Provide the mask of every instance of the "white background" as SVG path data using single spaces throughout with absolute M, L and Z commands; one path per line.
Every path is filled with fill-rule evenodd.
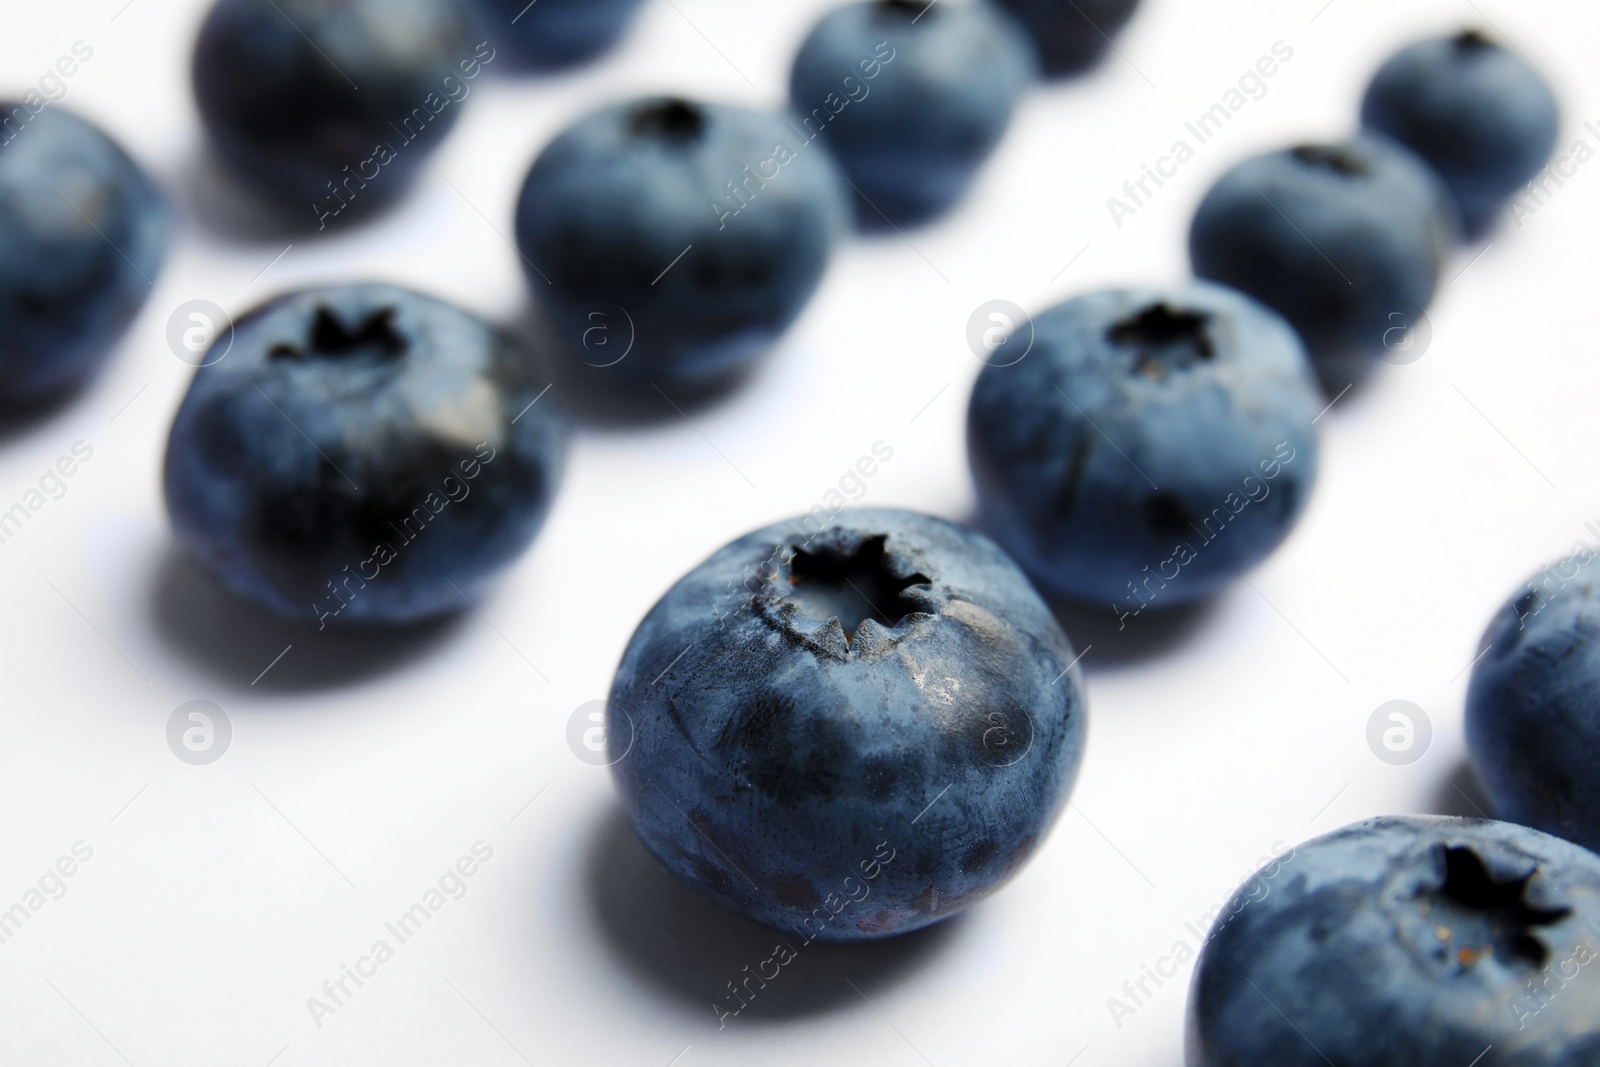
M 582 433 L 552 519 L 536 545 L 474 613 L 420 635 L 376 641 L 272 623 L 221 598 L 174 556 L 158 487 L 166 429 L 191 373 L 163 340 L 172 309 L 201 297 L 238 312 L 287 287 L 373 276 L 418 286 L 498 317 L 518 311 L 524 287 L 508 234 L 514 192 L 536 148 L 588 108 L 639 92 L 669 88 L 763 107 L 780 104 L 790 56 L 827 1 L 650 0 L 624 46 L 594 67 L 548 81 L 479 80 L 463 121 L 402 208 L 364 227 L 290 238 L 238 236 L 208 195 L 186 70 L 201 0 L 10 2 L 0 43 L 4 90 L 19 94 L 80 38 L 95 48 L 63 104 L 99 120 L 155 171 L 181 209 L 177 243 L 144 313 L 90 391 L 46 420 L 3 431 L 0 503 L 9 507 L 78 439 L 95 450 L 68 490 L 0 549 L 0 908 L 10 907 L 78 840 L 94 855 L 0 952 L 0 1061 L 7 1065 L 698 1064 L 784 1063 L 1177 1065 L 1188 966 L 1117 1024 L 1106 1001 L 1177 944 L 1271 850 L 1380 812 L 1464 810 L 1450 782 L 1460 763 L 1465 673 L 1491 611 L 1537 566 L 1564 553 L 1600 515 L 1593 304 L 1600 163 L 1578 171 L 1545 207 L 1457 258 L 1433 312 L 1432 348 L 1323 417 L 1323 474 L 1303 524 L 1272 560 L 1173 635 L 1146 615 L 1121 636 L 1070 625 L 1088 673 L 1092 739 L 1073 805 L 1027 870 L 1001 894 L 935 931 L 883 945 L 808 949 L 722 1031 L 710 1006 L 776 939 L 684 891 L 652 864 L 619 821 L 607 772 L 576 759 L 564 738 L 572 709 L 603 694 L 632 625 L 673 580 L 726 539 L 811 507 L 879 439 L 895 449 L 863 500 L 964 518 L 973 506 L 961 435 L 966 396 L 979 366 L 963 339 L 971 310 L 997 296 L 1037 309 L 1091 287 L 1180 279 L 1188 216 L 1211 179 L 1247 153 L 1348 130 L 1371 69 L 1405 39 L 1492 19 L 1561 89 L 1569 147 L 1600 114 L 1599 10 L 1580 1 L 1150 0 L 1100 73 L 1033 93 L 969 201 L 936 227 L 845 246 L 813 303 L 758 381 L 717 409 L 642 430 Z M 1116 228 L 1104 204 L 1281 39 L 1295 56 L 1149 206 Z M 480 839 L 494 854 L 448 907 L 318 1028 L 306 1003 Z M 215 700 L 233 721 L 232 749 L 209 768 L 182 764 L 165 744 L 167 717 L 190 699 Z M 1411 767 L 1387 766 L 1367 747 L 1367 718 L 1389 699 L 1415 700 L 1434 724 L 1433 748 Z

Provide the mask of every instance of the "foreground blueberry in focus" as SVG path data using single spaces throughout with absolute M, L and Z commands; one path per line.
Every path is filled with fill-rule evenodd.
M 1122 617 L 1207 596 L 1255 565 L 1284 539 L 1304 509 L 1319 463 L 1313 420 L 1321 406 L 1303 347 L 1285 320 L 1231 289 L 1202 283 L 1172 289 L 1100 292 L 1068 301 L 1032 320 L 1032 347 L 1019 361 L 991 362 L 978 377 L 968 412 L 968 447 L 984 525 L 1041 587 L 1066 597 L 1112 607 Z
M 404 191 L 458 117 L 473 80 L 493 58 L 493 49 L 468 42 L 466 22 L 453 0 L 218 0 L 203 24 L 194 52 L 193 81 L 199 111 L 219 157 L 239 179 L 296 212 L 308 207 L 322 226 L 349 206 L 358 211 L 374 208 Z
M 1043 71 L 1047 76 L 1060 77 L 1079 73 L 1099 62 L 1112 45 L 1112 38 L 1132 19 L 1140 0 L 998 0 L 999 4 L 1017 17 L 1031 37 Z
M 534 296 L 553 321 L 561 355 L 601 369 L 607 384 L 623 390 L 710 391 L 744 371 L 770 349 L 803 309 L 818 285 L 844 223 L 843 197 L 835 168 L 779 118 L 728 106 L 654 97 L 605 110 L 566 130 L 539 155 L 525 181 L 516 212 L 516 234 Z M 592 342 L 604 330 L 610 347 L 601 352 Z
M 903 933 L 947 917 L 994 890 L 1028 858 L 1053 822 L 1076 776 L 1084 739 L 1085 712 L 1071 647 L 1049 611 L 1014 564 L 988 539 L 942 520 L 898 510 L 864 509 L 793 520 L 752 533 L 721 549 L 679 581 L 644 618 L 624 654 L 609 697 L 607 735 L 621 797 L 643 842 L 675 874 L 731 908 L 805 940 L 857 940 Z
M 929 4 L 922 0 L 871 0 L 839 7 L 819 21 L 797 55 L 790 79 L 790 105 L 797 123 L 831 151 L 858 192 L 857 215 L 863 227 L 922 222 L 946 210 L 965 192 L 976 172 L 1001 139 L 1017 101 L 1036 71 L 1027 37 L 1010 17 L 985 3 Z
M 557 485 L 564 455 L 563 426 L 530 373 L 528 355 L 487 323 L 437 299 L 387 285 L 360 285 L 288 294 L 241 317 L 195 377 L 172 428 L 165 463 L 165 497 L 177 536 L 227 588 L 276 612 L 310 621 L 403 623 L 467 607 L 466 596 L 522 553 L 539 531 Z
M 537 4 L 523 0 L 474 0 L 482 28 L 494 45 L 505 52 L 510 63 L 530 70 L 555 70 L 579 64 L 598 56 L 616 43 L 639 8 L 641 0 L 538 0 Z
M 1451 37 L 1426 40 L 1406 48 L 1382 66 L 1367 89 L 1361 112 L 1364 127 L 1395 139 L 1422 157 L 1437 173 L 1453 195 L 1468 237 L 1481 235 L 1514 192 L 1542 170 L 1556 144 L 1560 120 L 1558 102 L 1540 74 L 1517 54 L 1473 30 Z
M 1498 815 L 1600 850 L 1600 625 L 1600 565 L 1586 548 L 1535 576 L 1496 616 L 1483 639 L 1489 650 L 1473 670 L 1466 706 L 1466 730 L 1469 752 Z
M 1312 356 L 1325 390 L 1334 395 L 1370 371 L 1373 357 L 1406 342 L 1430 302 L 1455 239 L 1455 218 L 1445 190 L 1428 168 L 1409 151 L 1377 138 L 1362 138 L 1335 145 L 1308 145 L 1256 157 L 1231 170 L 1210 190 L 1196 212 L 1188 241 L 1195 274 L 1238 288 L 1283 314 L 1300 334 Z
M 1587 1067 L 1600 1062 L 1600 857 L 1557 838 L 1511 824 L 1427 817 L 1373 819 L 1316 839 L 1259 873 L 1225 907 L 1200 958 L 1190 994 L 1186 1067 L 1460 1067 L 1499 1064 L 1527 1067 Z
M 156 187 L 139 165 L 95 126 L 55 106 L 33 114 L 22 104 L 0 103 L 0 117 L 7 120 L 4 143 L 0 145 L 0 364 L 0 406 L 20 406 L 49 400 L 84 384 L 93 376 L 144 304 L 158 274 L 168 241 L 169 215 Z

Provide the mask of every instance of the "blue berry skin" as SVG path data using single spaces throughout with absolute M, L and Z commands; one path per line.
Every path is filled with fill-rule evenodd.
M 535 298 L 554 321 L 561 355 L 579 359 L 596 314 L 622 309 L 632 328 L 632 349 L 603 371 L 607 384 L 626 391 L 708 390 L 745 370 L 770 350 L 811 299 L 844 227 L 843 193 L 836 171 L 823 153 L 807 146 L 781 118 L 735 107 L 669 98 L 648 98 L 600 111 L 565 131 L 537 157 L 524 183 L 516 210 L 516 237 Z
M 1600 982 L 1594 970 L 1600 950 L 1600 857 L 1564 841 L 1511 823 L 1419 816 L 1380 818 L 1352 825 L 1310 842 L 1256 874 L 1223 909 L 1201 955 L 1190 991 L 1186 1067 L 1467 1067 L 1588 1067 L 1600 1061 Z
M 1600 850 L 1600 564 L 1587 549 L 1538 574 L 1494 618 L 1483 641 L 1490 649 L 1473 670 L 1466 706 L 1466 733 L 1469 752 L 1498 815 Z
M 999 4 L 1013 14 L 1029 33 L 1045 76 L 1056 78 L 1080 74 L 1097 64 L 1112 47 L 1112 38 L 1131 20 L 1139 5 L 1139 0 L 998 0 Z
M 542 389 L 531 377 L 528 354 L 479 318 L 433 298 L 388 285 L 368 284 L 293 293 L 268 302 L 238 320 L 226 354 L 198 370 L 173 425 L 165 461 L 165 498 L 178 539 L 231 591 L 280 614 L 320 623 L 406 623 L 467 607 L 465 598 L 524 551 L 543 523 L 559 480 L 565 450 L 563 425 L 548 398 L 529 408 Z
M 468 39 L 467 22 L 453 0 L 218 0 L 204 21 L 194 51 L 192 75 L 199 112 L 219 157 L 239 179 L 268 198 L 298 210 L 302 204 L 338 211 L 347 199 L 359 207 L 380 205 L 404 191 L 459 117 L 468 87 L 462 76 L 489 53 L 476 53 Z
M 547 71 L 565 69 L 593 59 L 616 44 L 636 14 L 642 0 L 540 0 L 530 5 L 528 0 L 473 0 L 483 32 L 506 54 L 508 62 L 524 70 Z
M 96 373 L 145 302 L 158 275 L 169 239 L 170 213 L 155 185 L 137 163 L 94 125 L 54 105 L 5 130 L 0 148 L 0 338 L 0 404 L 14 408 L 49 401 L 85 384 Z M 0 103 L 0 118 L 31 114 L 23 104 Z
M 858 192 L 857 216 L 866 228 L 925 222 L 948 209 L 964 193 L 1005 132 L 1018 99 L 1036 75 L 1031 46 L 1016 20 L 986 3 L 927 3 L 922 0 L 874 0 L 837 7 L 816 25 L 795 58 L 790 81 L 790 106 L 797 122 L 831 151 Z
M 1456 222 L 1447 192 L 1425 164 L 1407 150 L 1382 139 L 1360 138 L 1336 145 L 1307 145 L 1255 157 L 1231 170 L 1206 194 L 1194 217 L 1188 242 L 1195 274 L 1239 289 L 1278 311 L 1297 329 L 1313 358 L 1325 389 L 1334 393 L 1361 377 L 1392 340 L 1417 324 L 1434 295 L 1443 266 L 1455 242 Z
M 1283 318 L 1237 292 L 1204 282 L 1172 288 L 1098 292 L 1068 301 L 1034 318 L 1032 348 L 1016 363 L 991 362 L 979 375 L 968 410 L 968 449 L 984 525 L 1041 588 L 1063 597 L 1124 610 L 1174 605 L 1210 595 L 1255 565 L 1285 538 L 1304 509 L 1318 469 L 1318 443 L 1312 421 L 1322 407 L 1303 347 Z
M 608 703 L 608 742 L 621 798 L 644 844 L 675 874 L 733 910 L 807 940 L 863 940 L 907 932 L 948 917 L 994 890 L 1028 858 L 1053 823 L 1076 776 L 1084 742 L 1085 709 L 1072 649 L 1050 612 L 1015 565 L 989 539 L 943 520 L 893 509 L 847 509 L 828 519 L 808 515 L 749 534 L 718 551 L 674 585 L 641 622 L 621 660 Z
M 1382 66 L 1367 89 L 1362 107 L 1362 124 L 1368 130 L 1392 137 L 1419 155 L 1435 170 L 1453 195 L 1468 238 L 1482 235 L 1511 196 L 1544 167 L 1556 145 L 1560 122 L 1558 101 L 1538 71 L 1515 53 L 1473 30 L 1453 36 L 1420 41 L 1395 55 Z

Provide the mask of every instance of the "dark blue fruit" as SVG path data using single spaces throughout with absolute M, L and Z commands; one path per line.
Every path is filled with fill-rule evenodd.
M 1163 290 L 1128 290 L 1094 293 L 1059 305 L 1032 320 L 1032 348 L 1018 361 L 993 361 L 981 372 L 968 409 L 968 447 L 984 525 L 1041 587 L 1062 596 L 1111 607 L 1121 615 L 1206 597 L 1254 566 L 1285 538 L 1305 507 L 1319 465 L 1314 420 L 1321 405 L 1303 347 L 1284 319 L 1231 289 L 1200 283 Z
M 906 932 L 945 918 L 993 891 L 1028 858 L 1053 823 L 1076 776 L 1084 741 L 1085 711 L 1072 649 L 1049 611 L 1014 564 L 990 540 L 950 523 L 903 510 L 861 509 L 774 525 L 728 544 L 678 582 L 646 616 L 628 645 L 611 690 L 606 731 L 617 784 L 642 842 L 674 873 L 732 909 L 808 940 L 858 940 Z
M 402 623 L 466 607 L 466 598 L 524 551 L 541 527 L 557 485 L 564 455 L 563 426 L 531 376 L 529 356 L 487 323 L 437 299 L 387 285 L 358 285 L 288 294 L 257 308 L 236 322 L 229 349 L 199 369 L 172 427 L 165 463 L 166 500 L 177 536 L 227 588 L 276 612 L 310 621 Z
M 1235 895 L 1212 930 L 1191 986 L 1186 1067 L 1587 1067 L 1600 1062 L 1600 982 L 1595 973 L 1600 944 L 1600 857 L 1560 839 L 1507 823 L 1427 817 L 1372 819 L 1315 839 L 1256 875 Z
M 1515 53 L 1475 30 L 1452 36 L 1421 41 L 1401 51 L 1385 63 L 1368 86 L 1361 110 L 1365 128 L 1392 137 L 1425 159 L 1452 192 L 1468 236 L 1481 236 L 1513 193 L 1543 169 L 1556 144 L 1561 116 L 1555 96 L 1538 71 Z
M 1188 242 L 1195 273 L 1244 291 L 1284 315 L 1299 332 L 1313 358 L 1325 389 L 1335 394 L 1370 370 L 1372 358 L 1398 346 L 1420 322 L 1455 240 L 1454 213 L 1445 190 L 1425 164 L 1407 150 L 1378 138 L 1361 138 L 1335 145 L 1306 145 L 1253 158 L 1231 170 L 1210 190 L 1195 214 Z
M 1014 14 L 1030 34 L 1045 75 L 1059 77 L 1080 73 L 1098 63 L 1112 46 L 1112 38 L 1132 19 L 1140 0 L 998 0 L 999 4 Z
M 536 299 L 553 322 L 562 354 L 601 369 L 608 384 L 624 390 L 706 391 L 743 371 L 770 349 L 805 306 L 819 283 L 844 222 L 841 186 L 830 162 L 779 118 L 734 107 L 653 97 L 601 111 L 560 134 L 535 160 L 521 192 L 516 215 L 517 240 Z M 609 347 L 601 352 L 593 343 L 595 329 L 607 331 Z
M 1600 565 L 1587 547 L 1538 574 L 1497 614 L 1484 638 L 1489 650 L 1474 668 L 1467 699 L 1466 730 L 1469 752 L 1498 815 L 1600 850 L 1600 587 Z
M 858 192 L 857 216 L 865 227 L 922 222 L 948 209 L 963 193 L 1004 134 L 1018 99 L 1036 74 L 1030 43 L 1012 18 L 985 3 L 927 3 L 922 0 L 873 0 L 834 9 L 815 26 L 796 57 L 790 79 L 790 105 L 796 123 L 833 154 Z
M 218 0 L 203 23 L 194 53 L 193 76 L 197 105 L 218 156 L 240 180 L 295 210 L 312 210 L 323 225 L 350 206 L 360 212 L 402 193 L 459 116 L 472 80 L 493 57 L 493 49 L 469 43 L 466 20 L 453 0 Z
M 84 384 L 96 372 L 144 304 L 158 275 L 168 240 L 169 213 L 156 187 L 139 165 L 94 125 L 53 105 L 34 113 L 24 104 L 0 103 L 0 116 L 8 120 L 0 150 L 0 406 L 20 406 L 48 400 Z
M 557 70 L 590 60 L 615 45 L 640 7 L 641 0 L 515 0 L 472 0 L 478 9 L 479 23 L 496 47 L 503 51 L 512 65 L 528 70 Z

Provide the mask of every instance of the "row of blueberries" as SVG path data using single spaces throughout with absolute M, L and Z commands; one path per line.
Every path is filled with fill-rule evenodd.
M 606 705 L 617 782 L 642 840 L 675 873 L 731 907 L 801 935 L 865 840 L 891 839 L 899 858 L 853 923 L 818 926 L 825 939 L 884 937 L 939 921 L 992 891 L 1024 864 L 1065 804 L 1082 756 L 1086 717 L 1076 655 L 1035 586 L 1073 599 L 1122 601 L 1121 613 L 1210 594 L 1272 551 L 1300 514 L 1316 472 L 1314 367 L 1329 392 L 1357 376 L 1395 324 L 1422 315 L 1452 240 L 1481 232 L 1505 198 L 1547 158 L 1558 122 L 1553 97 L 1526 63 L 1476 33 L 1415 45 L 1383 67 L 1366 97 L 1362 138 L 1254 159 L 1222 179 L 1198 211 L 1190 241 L 1199 283 L 1169 290 L 1090 294 L 1038 317 L 1030 357 L 983 370 L 969 410 L 969 446 L 984 513 L 1005 548 L 948 522 L 901 511 L 844 511 L 820 534 L 796 520 L 742 537 L 678 582 L 637 628 Z M 601 299 L 628 310 L 642 343 L 614 388 L 718 386 L 771 346 L 814 289 L 855 185 L 858 213 L 904 223 L 948 207 L 997 140 L 1032 61 L 1015 26 L 990 7 L 878 0 L 829 14 L 799 52 L 789 121 L 729 107 L 658 98 L 600 112 L 562 135 L 535 161 L 517 208 L 517 237 L 562 345 Z M 460 308 L 390 286 L 356 285 L 283 296 L 238 321 L 229 357 L 200 368 L 174 423 L 164 470 L 167 501 L 179 539 L 232 591 L 293 618 L 400 623 L 454 609 L 534 540 L 560 478 L 566 431 L 524 346 Z M 1467 1063 L 1487 1045 L 1528 1064 L 1591 1064 L 1600 1052 L 1596 985 L 1547 979 L 1551 964 L 1587 963 L 1600 930 L 1600 857 L 1515 825 L 1397 819 L 1363 824 L 1298 849 L 1285 888 L 1245 892 L 1209 940 L 1194 988 L 1190 1064 Z M 373 34 L 370 3 L 220 1 L 202 31 L 195 82 L 218 153 L 236 169 L 287 195 L 321 197 L 331 173 L 372 148 L 311 137 L 328 114 L 369 122 L 377 111 L 342 112 L 358 78 L 387 124 L 421 106 L 471 39 L 439 0 L 384 5 L 387 35 Z M 0 388 L 11 402 L 33 401 L 84 381 L 138 309 L 166 242 L 160 196 L 129 158 L 87 123 L 54 109 L 0 149 L 13 337 Z M 1585 557 L 1559 587 L 1516 600 L 1496 623 L 1469 695 L 1469 740 L 1502 813 L 1590 846 L 1600 844 L 1600 716 L 1586 694 L 1600 666 Z M 1103 45 L 1062 46 L 1061 6 L 1010 2 L 1034 34 L 1046 70 L 1079 69 Z M 589 4 L 589 43 L 527 60 L 549 66 L 614 38 L 634 3 Z M 422 156 L 405 147 L 381 173 L 393 196 Z M 400 63 L 378 41 L 429 42 Z M 84 218 L 118 254 L 84 237 Z M 573 6 L 541 0 L 540 19 Z

